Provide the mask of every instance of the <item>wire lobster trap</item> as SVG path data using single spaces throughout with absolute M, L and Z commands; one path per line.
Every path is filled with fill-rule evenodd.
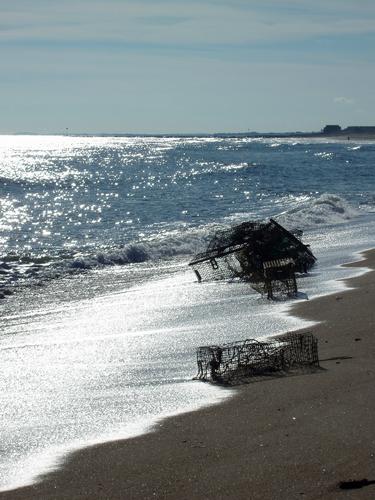
M 277 372 L 284 372 L 303 367 L 319 367 L 318 340 L 309 332 L 302 333 L 291 333 L 265 341 L 259 341 L 255 339 L 247 339 L 217 346 L 202 346 L 197 349 L 197 360 L 198 372 L 195 378 L 199 380 L 210 381 L 225 384 L 234 384 L 246 378 L 267 375 Z
M 297 291 L 296 272 L 306 272 L 315 263 L 316 259 L 307 245 L 303 244 L 300 239 L 301 231 L 294 233 L 288 231 L 271 218 L 268 223 L 254 222 L 246 222 L 228 229 L 216 232 L 204 252 L 197 254 L 189 264 L 193 269 L 199 282 L 206 280 L 217 280 L 237 278 L 247 281 L 257 291 L 262 294 L 267 293 L 268 298 L 273 298 L 275 293 L 295 295 Z

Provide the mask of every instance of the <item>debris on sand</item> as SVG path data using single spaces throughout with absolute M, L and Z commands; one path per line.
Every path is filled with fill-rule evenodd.
M 198 372 L 195 378 L 199 380 L 228 384 L 238 383 L 250 377 L 269 375 L 278 372 L 287 372 L 294 369 L 319 367 L 318 340 L 309 332 L 291 333 L 263 341 L 252 339 L 243 340 L 221 345 L 204 346 L 197 349 L 197 358 Z

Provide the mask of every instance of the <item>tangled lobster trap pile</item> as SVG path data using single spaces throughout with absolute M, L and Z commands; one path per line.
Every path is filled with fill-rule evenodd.
M 214 280 L 239 278 L 250 283 L 251 287 L 261 294 L 266 294 L 269 299 L 274 298 L 275 293 L 292 296 L 297 294 L 296 273 L 306 273 L 317 260 L 308 246 L 300 240 L 303 231 L 296 230 L 293 234 L 271 218 L 269 222 L 246 222 L 225 230 L 217 231 L 209 243 L 205 252 L 197 254 L 189 264 L 193 269 L 199 282 L 203 280 Z
M 265 341 L 250 339 L 230 343 L 219 346 L 205 346 L 197 348 L 197 359 L 198 371 L 196 379 L 224 384 L 236 384 L 252 377 L 271 375 L 277 373 L 284 373 L 294 370 L 304 368 L 314 369 L 319 367 L 318 340 L 309 332 L 302 333 L 291 333 Z

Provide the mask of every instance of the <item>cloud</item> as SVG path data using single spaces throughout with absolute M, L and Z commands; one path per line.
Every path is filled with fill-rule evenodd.
M 185 23 L 194 19 L 190 16 L 179 16 L 155 15 L 153 16 L 147 16 L 136 18 L 136 21 L 139 21 L 140 24 L 152 25 L 169 26 Z
M 339 104 L 350 105 L 354 103 L 354 101 L 353 99 L 342 96 L 339 96 L 334 98 L 334 102 Z
M 355 0 L 339 1 L 335 0 L 325 1 L 289 0 L 282 2 L 271 0 L 233 0 L 229 1 L 219 0 L 152 0 L 89 0 L 54 2 L 43 0 L 18 0 L 14 8 L 12 3 L 0 6 L 1 25 L 7 24 L 10 28 L 0 31 L 0 40 L 9 42 L 26 41 L 66 42 L 70 43 L 95 40 L 111 43 L 182 45 L 209 46 L 269 44 L 317 39 L 336 36 L 359 35 L 366 33 L 375 33 L 375 8 L 371 3 L 363 0 L 360 8 Z

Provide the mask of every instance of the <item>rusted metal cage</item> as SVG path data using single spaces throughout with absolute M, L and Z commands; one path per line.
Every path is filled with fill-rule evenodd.
M 261 293 L 267 293 L 268 298 L 273 298 L 275 292 L 292 295 L 297 293 L 296 273 L 306 272 L 315 263 L 316 259 L 307 245 L 303 244 L 296 235 L 288 231 L 271 218 L 268 223 L 252 222 L 246 222 L 228 229 L 216 232 L 207 247 L 206 251 L 196 255 L 189 264 L 193 269 L 199 281 L 238 278 L 248 281 L 255 290 Z M 296 234 L 301 235 L 300 231 Z
M 279 293 L 283 293 L 289 296 L 295 296 L 297 293 L 297 285 L 295 271 L 295 261 L 290 258 L 286 258 L 282 259 L 279 259 L 263 262 L 264 282 L 264 289 L 259 291 L 262 293 L 267 293 L 268 298 L 273 298 L 275 291 Z M 256 290 L 256 283 L 251 286 Z
M 247 339 L 217 346 L 205 346 L 197 348 L 197 359 L 198 371 L 196 379 L 226 384 L 235 384 L 246 378 L 284 372 L 303 367 L 319 367 L 318 340 L 309 332 L 302 333 L 291 333 L 265 341 L 259 341 L 255 339 Z

